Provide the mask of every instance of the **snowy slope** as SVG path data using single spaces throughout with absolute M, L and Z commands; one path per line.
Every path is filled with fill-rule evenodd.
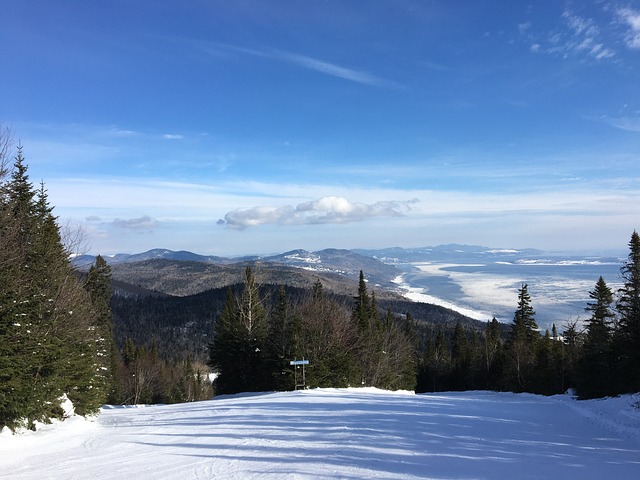
M 406 392 L 391 393 L 372 389 L 320 390 L 221 397 L 207 402 L 137 408 L 104 408 L 97 421 L 89 422 L 78 418 L 32 433 L 15 436 L 0 436 L 0 478 L 23 479 L 304 479 L 412 479 L 416 478 L 439 479 L 640 479 L 640 412 L 630 407 L 631 397 L 577 403 L 568 396 L 544 397 L 526 394 L 474 392 L 416 395 Z

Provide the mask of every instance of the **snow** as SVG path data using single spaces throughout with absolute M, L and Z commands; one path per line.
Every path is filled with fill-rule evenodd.
M 483 321 L 490 321 L 493 316 L 487 313 L 474 309 L 463 307 L 452 302 L 428 294 L 424 288 L 414 287 L 404 281 L 404 275 L 399 275 L 391 281 L 398 285 L 400 294 L 409 300 L 416 302 L 426 303 L 443 307 L 454 311 L 473 319 Z
M 630 479 L 640 478 L 640 411 L 631 405 L 639 399 L 631 396 L 591 401 L 576 401 L 570 395 L 547 397 L 525 394 L 485 392 L 465 392 L 416 395 L 410 392 L 387 392 L 374 389 L 319 389 L 304 391 L 227 396 L 204 402 L 139 408 L 105 407 L 94 422 L 75 416 L 60 424 L 43 427 L 40 431 L 11 436 L 0 435 L 0 478 L 23 479 L 199 479 L 498 479 Z

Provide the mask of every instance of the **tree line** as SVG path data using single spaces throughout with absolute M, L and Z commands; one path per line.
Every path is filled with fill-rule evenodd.
M 244 391 L 291 390 L 295 387 L 292 360 L 309 360 L 309 365 L 306 371 L 306 387 L 322 387 L 372 386 L 389 389 L 414 389 L 416 375 L 416 351 L 415 336 L 411 335 L 411 319 L 390 313 L 380 317 L 374 293 L 369 293 L 362 271 L 360 275 L 358 295 L 353 302 L 347 303 L 340 297 L 326 292 L 319 280 L 313 288 L 295 302 L 289 301 L 284 286 L 279 287 L 273 309 L 267 309 L 253 270 L 248 266 L 245 271 L 244 282 L 239 290 L 228 289 L 225 305 L 218 318 L 209 352 L 209 364 L 218 375 L 214 384 L 216 393 L 235 393 Z
M 229 289 L 226 303 L 215 325 L 214 338 L 210 346 L 209 365 L 219 373 L 215 386 L 218 393 L 293 389 L 294 374 L 289 362 L 293 359 L 308 359 L 307 379 L 309 387 L 372 386 L 389 389 L 414 389 L 418 392 L 481 389 L 535 393 L 551 395 L 575 388 L 580 398 L 591 398 L 640 391 L 640 238 L 635 230 L 629 243 L 630 252 L 621 269 L 623 285 L 616 293 L 611 290 L 602 277 L 597 280 L 585 309 L 590 315 L 581 326 L 577 319 L 541 333 L 537 324 L 528 285 L 524 283 L 519 290 L 513 321 L 506 328 L 493 318 L 482 331 L 457 322 L 453 328 L 428 326 L 414 320 L 410 313 L 400 314 L 379 308 L 374 292 L 369 292 L 361 271 L 358 294 L 350 303 L 325 293 L 319 280 L 308 296 L 292 303 L 288 301 L 284 287 L 280 289 L 274 309 L 266 310 L 252 269 L 247 268 L 244 285 L 240 291 Z

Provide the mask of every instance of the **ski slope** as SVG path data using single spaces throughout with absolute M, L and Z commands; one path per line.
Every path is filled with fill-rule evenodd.
M 0 479 L 120 479 L 143 480 L 174 479 L 479 479 L 640 479 L 640 411 L 630 405 L 638 399 L 630 396 L 579 403 L 568 396 L 545 397 L 527 394 L 472 392 L 415 395 L 408 392 L 388 392 L 372 389 L 322 389 L 314 390 L 219 397 L 211 401 L 163 406 L 129 407 L 105 407 L 94 422 L 75 416 L 64 422 L 21 435 L 0 435 Z

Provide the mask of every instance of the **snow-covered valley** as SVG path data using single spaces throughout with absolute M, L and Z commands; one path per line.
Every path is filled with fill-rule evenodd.
M 567 479 L 640 479 L 640 411 L 632 405 L 639 399 L 632 396 L 579 402 L 566 395 L 547 397 L 525 394 L 482 392 L 465 392 L 416 395 L 410 392 L 389 392 L 372 389 L 320 389 L 313 390 L 218 397 L 210 401 L 162 406 L 130 407 L 105 407 L 94 422 L 75 416 L 64 422 L 19 435 L 0 435 L 0 478 L 23 479 L 269 479 L 418 479 Z

